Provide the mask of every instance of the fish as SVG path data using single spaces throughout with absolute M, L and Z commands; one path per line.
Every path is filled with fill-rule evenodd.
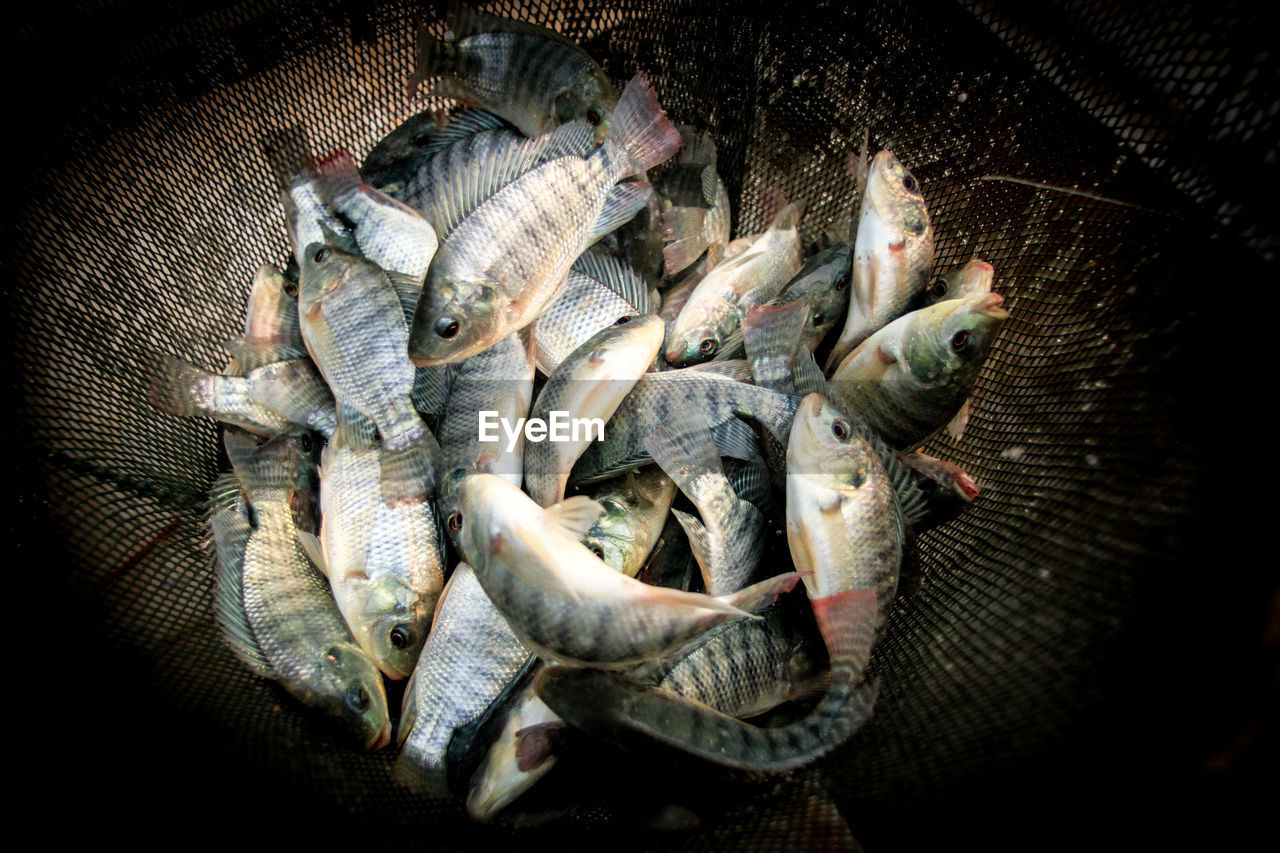
M 624 262 L 605 253 L 590 249 L 575 260 L 562 291 L 547 307 L 534 323 L 537 368 L 549 377 L 567 356 L 598 332 L 611 326 L 623 316 L 653 313 L 649 290 L 643 279 Z
M 357 642 L 387 677 L 395 681 L 409 676 L 424 644 L 443 583 L 444 553 L 433 503 L 428 500 L 387 507 L 380 498 L 381 447 L 355 448 L 333 440 L 324 447 L 321 463 L 321 524 L 319 538 L 304 532 L 299 535 L 309 556 L 328 578 L 335 600 Z
M 685 366 L 717 358 L 733 357 L 741 342 L 741 320 L 750 306 L 767 303 L 794 276 L 801 266 L 801 247 L 797 230 L 803 204 L 796 202 L 783 208 L 766 232 L 747 249 L 712 267 L 695 289 L 672 325 L 664 353 L 667 362 L 675 366 Z
M 418 793 L 446 796 L 449 789 L 446 757 L 450 741 L 458 729 L 479 717 L 524 665 L 530 654 L 486 594 L 470 565 L 464 562 L 456 565 L 441 595 L 426 643 L 405 689 L 402 713 L 397 733 L 398 756 L 393 767 L 393 777 L 398 784 Z
M 446 237 L 434 259 L 414 319 L 408 349 L 416 365 L 454 362 L 489 347 L 497 340 L 533 322 L 562 287 L 572 263 L 595 239 L 626 221 L 647 201 L 652 186 L 644 182 L 618 182 L 668 159 L 681 142 L 643 74 L 635 76 L 624 91 L 604 142 L 586 158 L 571 155 L 551 160 L 520 176 L 484 201 Z
M 260 266 L 253 279 L 246 315 L 243 338 L 249 342 L 260 343 L 271 342 L 301 350 L 304 346 L 301 335 L 297 304 L 297 283 L 287 279 L 275 265 L 268 263 Z M 247 371 L 232 360 L 225 372 L 234 375 L 242 375 Z
M 926 509 L 918 518 L 912 520 L 912 530 L 922 532 L 954 519 L 980 494 L 980 487 L 965 471 L 955 464 L 916 451 L 909 454 L 895 453 L 899 460 L 912 474 L 915 487 L 921 493 Z
M 501 729 L 472 777 L 466 799 L 466 809 L 469 817 L 480 822 L 487 822 L 540 780 L 555 766 L 558 756 L 554 734 L 565 725 L 537 696 L 530 681 L 509 702 Z
M 224 437 L 227 453 L 252 511 L 246 516 L 223 515 L 213 526 L 215 536 L 223 535 L 218 551 L 235 549 L 234 541 L 243 541 L 242 559 L 217 562 L 215 608 L 224 637 L 240 660 L 255 674 L 279 682 L 295 699 L 337 718 L 367 749 L 379 749 L 389 743 L 391 730 L 384 687 L 377 668 L 354 641 L 322 578 L 309 562 L 299 541 L 293 506 L 300 470 L 312 465 L 300 436 L 284 435 L 259 447 L 252 437 L 228 429 Z
M 499 117 L 489 112 L 473 108 L 464 108 L 452 114 L 442 110 L 426 110 L 411 116 L 380 140 L 368 154 L 360 165 L 360 172 L 369 185 L 393 197 L 399 194 L 431 158 L 458 140 L 481 131 L 513 128 Z
M 940 276 L 929 287 L 926 297 L 926 303 L 930 305 L 949 300 L 987 294 L 991 292 L 994 278 L 994 268 L 988 263 L 979 259 L 974 259 L 944 276 Z
M 730 238 L 731 205 L 727 190 L 716 171 L 716 146 L 711 136 L 688 127 L 681 127 L 683 145 L 676 161 L 664 174 L 657 185 L 663 204 L 661 219 L 663 238 L 666 243 L 663 250 L 665 272 L 675 274 L 687 268 L 706 252 L 711 266 L 720 261 Z
M 910 309 L 921 296 L 928 285 L 934 250 L 933 230 L 926 203 L 917 180 L 889 150 L 882 150 L 873 159 L 869 170 L 854 247 L 853 287 L 850 292 L 845 324 L 825 366 L 828 372 L 866 338 Z
M 572 40 L 552 30 L 532 24 L 485 14 L 458 3 L 449 3 L 444 14 L 450 30 L 444 41 L 431 35 L 429 25 L 419 31 L 416 68 L 409 84 L 411 97 L 423 80 L 441 78 L 426 95 L 453 98 L 483 107 L 514 125 L 527 137 L 535 137 L 571 120 L 586 118 L 596 125 L 606 124 L 619 100 L 603 70 Z
M 676 484 L 660 467 L 651 466 L 606 482 L 590 496 L 604 509 L 581 542 L 609 567 L 629 577 L 637 577 L 662 534 L 672 501 L 678 490 Z
M 879 433 L 893 447 L 909 452 L 955 415 L 969 395 L 994 339 L 1009 315 L 1001 306 L 1004 297 L 991 293 L 936 304 L 901 317 L 871 336 L 845 358 L 829 380 L 833 398 Z
M 701 569 L 704 588 L 709 595 L 720 595 L 741 590 L 754 574 L 762 558 L 765 544 L 765 517 L 755 506 L 737 495 L 725 473 L 706 420 L 695 408 L 679 414 L 671 421 L 662 424 L 644 439 L 644 444 L 655 460 L 694 504 L 701 518 L 679 510 L 672 510 L 686 532 L 693 554 Z M 746 448 L 744 455 L 755 454 L 754 448 Z
M 330 387 L 339 406 L 339 428 L 350 419 L 349 410 L 374 423 L 383 445 L 382 495 L 388 505 L 422 500 L 435 493 L 435 465 L 440 448 L 417 412 L 410 396 L 415 380 L 414 366 L 407 356 L 408 329 L 399 295 L 387 274 L 371 262 L 331 246 L 311 244 L 301 260 L 299 307 L 302 331 L 309 353 Z
M 849 300 L 849 286 L 852 280 L 853 248 L 850 244 L 841 242 L 822 250 L 807 258 L 801 268 L 769 304 L 781 305 L 800 299 L 811 309 L 802 333 L 802 341 L 809 350 L 816 350 L 829 333 L 842 319 Z
M 659 690 L 647 689 L 619 673 L 557 666 L 544 669 L 535 680 L 535 691 L 563 720 L 589 733 L 616 739 L 619 731 L 635 733 L 723 766 L 763 773 L 786 772 L 816 760 L 847 741 L 871 717 L 879 682 L 865 678 L 872 648 L 896 592 L 906 530 L 890 478 L 871 447 L 838 409 L 817 394 L 806 395 L 797 412 L 787 447 L 787 536 L 794 565 L 800 570 L 829 659 L 830 676 L 819 703 L 801 719 L 777 728 L 755 727 L 705 705 Z
M 530 420 L 539 419 L 553 430 L 561 415 L 568 440 L 555 440 L 554 431 L 542 442 L 527 442 L 524 454 L 524 482 L 529 495 L 542 506 L 549 506 L 563 499 L 572 467 L 583 451 L 594 440 L 602 439 L 605 424 L 642 374 L 650 368 L 662 344 L 665 327 L 656 313 L 640 316 L 624 315 L 579 346 L 562 362 L 543 387 L 530 413 Z M 578 420 L 598 420 L 600 429 L 595 434 L 589 426 L 578 433 Z
M 482 586 L 528 648 L 543 658 L 589 666 L 619 668 L 664 655 L 716 624 L 744 616 L 793 588 L 798 579 L 794 573 L 782 574 L 728 596 L 716 597 L 649 586 L 611 570 L 579 541 L 600 515 L 600 506 L 584 496 L 572 497 L 550 508 L 542 508 L 520 490 L 492 474 L 471 474 L 457 488 L 462 521 L 459 541 Z
M 242 376 L 229 376 L 211 372 L 172 356 L 155 356 L 149 370 L 148 398 L 152 406 L 159 411 L 179 417 L 209 417 L 236 426 L 263 437 L 274 437 L 291 430 L 295 426 L 288 418 L 252 399 L 252 380 Z
M 644 374 L 617 408 L 605 429 L 605 440 L 591 444 L 574 467 L 569 482 L 580 486 L 605 479 L 649 463 L 653 458 L 644 445 L 644 437 L 685 407 L 692 405 L 705 413 L 718 447 L 731 443 L 730 434 L 751 428 L 737 419 L 741 416 L 758 421 L 783 441 L 799 398 L 750 384 L 747 363 L 740 361 L 724 361 L 687 368 Z

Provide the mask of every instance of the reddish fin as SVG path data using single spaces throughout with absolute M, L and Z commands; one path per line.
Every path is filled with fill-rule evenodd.
M 877 621 L 877 595 L 873 589 L 855 589 L 840 592 L 812 600 L 813 611 L 820 631 L 826 643 L 833 668 L 843 666 L 853 670 L 856 678 L 864 671 L 869 660 Z

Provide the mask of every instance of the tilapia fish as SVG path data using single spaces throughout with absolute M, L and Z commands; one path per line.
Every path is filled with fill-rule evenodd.
M 663 340 L 664 325 L 657 315 L 623 316 L 584 342 L 565 359 L 543 387 L 529 416 L 555 427 L 555 417 L 562 417 L 569 440 L 556 440 L 553 433 L 545 441 L 529 443 L 524 452 L 525 484 L 531 498 L 543 506 L 549 506 L 563 499 L 571 469 L 585 448 L 603 434 L 603 427 L 635 383 L 652 365 Z M 568 426 L 581 420 L 599 420 L 599 429 L 594 435 L 590 428 L 570 431 Z
M 380 495 L 381 448 L 353 448 L 331 440 L 323 450 L 321 476 L 321 526 L 319 542 L 302 533 L 302 541 L 314 561 L 329 578 L 334 598 L 358 643 L 389 678 L 406 678 L 412 671 L 427 635 L 432 615 L 443 584 L 443 555 L 434 506 L 427 500 L 387 508 Z
M 442 796 L 448 793 L 448 777 L 445 759 L 451 738 L 457 729 L 477 718 L 509 683 L 530 655 L 481 587 L 471 566 L 462 562 L 454 570 L 443 591 L 427 641 L 405 691 L 403 709 L 397 735 L 401 751 L 392 772 L 396 781 L 417 792 Z
M 872 162 L 862 203 L 854 251 L 853 283 L 844 327 L 825 366 L 828 371 L 866 338 L 908 310 L 928 286 L 934 251 L 933 231 L 927 208 L 917 180 L 888 150 L 877 153 Z
M 410 397 L 416 373 L 406 354 L 408 330 L 400 297 L 387 274 L 370 262 L 330 246 L 312 245 L 308 247 L 301 262 L 299 311 L 303 333 L 309 352 L 331 389 L 339 405 L 339 423 L 350 422 L 349 409 L 373 423 L 381 437 L 383 450 L 382 494 L 388 505 L 422 500 L 435 492 L 434 466 L 439 446 L 420 418 Z
M 490 597 L 528 647 L 543 657 L 591 666 L 620 667 L 663 656 L 714 625 L 744 616 L 795 586 L 795 574 L 780 575 L 729 596 L 715 597 L 649 586 L 613 571 L 579 542 L 601 513 L 599 505 L 581 495 L 544 510 L 517 488 L 492 475 L 476 474 L 466 478 L 458 488 L 462 549 Z
M 880 433 L 889 444 L 902 450 L 911 450 L 955 415 L 967 398 L 994 339 L 1009 313 L 999 306 L 1004 298 L 993 293 L 938 303 L 900 318 L 868 338 L 841 363 L 830 380 L 831 393 L 845 408 Z
M 763 304 L 773 298 L 799 269 L 801 248 L 797 228 L 803 204 L 793 203 L 782 210 L 765 233 L 746 250 L 714 266 L 698 284 L 672 325 L 665 348 L 665 360 L 676 366 L 694 364 L 718 357 L 732 357 L 742 343 L 741 320 L 751 306 Z
M 656 465 L 607 482 L 592 494 L 592 498 L 603 507 L 603 512 L 583 538 L 582 543 L 609 567 L 629 577 L 637 577 L 663 531 L 671 503 L 678 490 L 673 480 Z
M 830 680 L 818 704 L 803 719 L 779 728 L 757 728 L 707 707 L 657 690 L 645 690 L 615 673 L 553 667 L 542 672 L 534 684 L 539 696 L 563 719 L 589 732 L 613 737 L 619 729 L 637 732 L 717 764 L 760 772 L 782 772 L 810 763 L 843 743 L 869 719 L 877 687 L 864 678 L 876 632 L 895 594 L 905 527 L 889 477 L 876 456 L 844 416 L 818 395 L 808 395 L 797 413 L 788 444 L 787 528 L 792 557 L 804 580 L 830 663 Z
M 994 269 L 991 264 L 979 259 L 974 259 L 944 276 L 940 276 L 929 288 L 927 294 L 927 304 L 932 304 L 953 299 L 958 299 L 987 294 L 993 289 Z
M 596 239 L 630 218 L 649 196 L 652 187 L 644 183 L 619 181 L 662 162 L 676 151 L 680 138 L 659 106 L 656 95 L 642 74 L 635 77 L 624 91 L 604 142 L 587 157 L 562 156 L 527 172 L 490 197 L 450 232 L 434 258 L 414 320 L 409 349 L 415 363 L 422 365 L 455 361 L 491 346 L 496 340 L 533 322 L 562 287 L 573 261 Z
M 849 301 L 849 286 L 852 280 L 853 248 L 849 243 L 838 243 L 811 255 L 770 304 L 785 304 L 801 299 L 810 309 L 802 334 L 803 345 L 810 350 L 816 350 L 831 329 L 841 321 Z
M 510 127 L 499 117 L 483 110 L 465 108 L 452 114 L 439 110 L 428 110 L 410 117 L 381 140 L 366 156 L 360 167 L 360 172 L 371 186 L 397 198 L 412 178 L 418 174 L 425 163 L 438 153 L 461 138 L 483 131 Z
M 304 345 L 300 330 L 297 303 L 297 283 L 288 280 L 274 264 L 263 264 L 257 271 L 252 282 L 244 329 L 244 339 L 253 342 L 272 342 L 301 349 Z M 226 372 L 234 374 L 243 373 L 242 369 L 233 364 Z
M 727 190 L 716 172 L 716 147 L 710 135 L 685 127 L 681 131 L 684 142 L 676 163 L 664 173 L 656 186 L 663 203 L 661 221 L 666 245 L 663 249 L 665 271 L 670 275 L 690 267 L 705 251 L 712 266 L 721 260 L 730 235 L 731 207 Z
M 299 700 L 340 719 L 367 748 L 380 748 L 390 741 L 390 725 L 382 680 L 377 668 L 354 641 L 322 578 L 310 564 L 299 541 L 293 505 L 301 467 L 310 465 L 298 436 L 283 436 L 259 448 L 251 437 L 230 431 L 226 435 L 227 451 L 253 513 L 239 513 L 226 502 L 226 480 L 211 519 L 219 555 L 214 606 L 225 637 L 239 658 L 256 674 L 277 681 Z
M 588 117 L 595 125 L 606 121 L 618 100 L 605 73 L 575 42 L 559 33 L 536 25 L 489 15 L 456 3 L 449 3 L 445 16 L 452 38 L 436 39 L 424 25 L 419 35 L 417 65 L 410 87 L 412 93 L 423 79 L 441 78 L 427 95 L 454 98 L 484 107 L 515 125 L 525 136 L 534 137 L 573 119 Z

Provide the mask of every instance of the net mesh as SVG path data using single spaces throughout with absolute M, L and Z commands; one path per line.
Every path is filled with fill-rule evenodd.
M 1209 295 L 1193 287 L 1198 275 L 1222 275 L 1224 253 L 1242 275 L 1274 267 L 1275 234 L 1265 226 L 1264 180 L 1248 181 L 1227 162 L 1258 163 L 1274 177 L 1275 74 L 1248 6 L 1189 8 L 1157 16 L 1156 5 L 1052 4 L 1017 13 L 999 3 L 814 3 L 764 11 L 727 2 L 489 3 L 485 10 L 552 26 L 583 44 L 619 86 L 639 68 L 675 121 L 710 130 L 733 203 L 735 235 L 761 230 L 777 195 L 807 202 L 803 234 L 809 240 L 845 213 L 854 189 L 844 161 L 869 127 L 873 147 L 891 147 L 921 181 L 937 234 L 936 270 L 980 256 L 995 268 L 1010 315 L 975 388 L 972 416 L 961 440 L 934 438 L 925 451 L 958 463 L 983 487 L 982 497 L 957 521 L 921 537 L 875 661 L 880 703 L 872 722 L 822 764 L 790 779 L 735 787 L 736 799 L 706 808 L 700 828 L 663 838 L 698 849 L 856 845 L 825 811 L 834 802 L 863 844 L 910 848 L 912 838 L 948 837 L 950 819 L 971 807 L 1000 810 L 1005 826 L 1036 799 L 1074 791 L 1089 762 L 1127 742 L 1142 758 L 1155 754 L 1154 700 L 1141 697 L 1167 671 L 1145 656 L 1168 593 L 1164 585 L 1203 542 L 1191 522 L 1205 512 L 1209 438 L 1203 425 L 1177 416 L 1197 403 L 1189 378 L 1199 376 L 1189 342 L 1204 334 Z M 359 158 L 400 121 L 436 101 L 407 101 L 417 6 L 355 1 L 297 5 L 267 2 L 85 3 L 64 16 L 34 10 L 17 34 L 61 120 L 36 140 L 21 172 L 13 285 L 8 290 L 21 413 L 17 445 L 41 498 L 31 512 L 82 611 L 97 661 L 81 701 L 99 698 L 95 734 L 76 749 L 105 779 L 117 766 L 142 763 L 152 781 L 144 789 L 180 813 L 199 813 L 199 795 L 231 793 L 216 779 L 234 779 L 236 800 L 271 803 L 352 826 L 433 827 L 431 841 L 513 840 L 509 830 L 473 827 L 454 806 L 411 796 L 390 783 L 391 753 L 357 753 L 276 687 L 249 674 L 222 645 L 212 616 L 212 574 L 200 545 L 202 499 L 224 462 L 214 423 L 156 414 L 147 401 L 146 380 L 157 353 L 219 368 L 228 356 L 220 343 L 239 333 L 253 270 L 289 252 L 277 190 L 302 156 L 346 147 Z M 583 838 L 617 831 L 586 810 L 569 824 Z M 1213 239 L 1218 266 L 1184 248 Z

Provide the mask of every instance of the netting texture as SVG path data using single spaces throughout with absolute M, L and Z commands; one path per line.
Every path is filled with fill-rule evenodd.
M 485 10 L 546 24 L 580 41 L 619 86 L 644 69 L 672 119 L 711 131 L 734 208 L 734 234 L 761 231 L 770 193 L 806 200 L 805 242 L 845 213 L 854 189 L 844 162 L 869 127 L 873 147 L 889 147 L 920 179 L 937 234 L 936 271 L 979 256 L 993 264 L 1011 316 L 977 382 L 970 421 L 960 441 L 936 435 L 924 450 L 960 464 L 983 488 L 965 515 L 918 540 L 872 671 L 882 684 L 874 719 L 831 757 L 789 779 L 739 784 L 740 798 L 708 806 L 699 829 L 659 837 L 662 845 L 702 849 L 798 849 L 854 844 L 826 810 L 832 802 L 867 849 L 893 849 L 925 832 L 915 816 L 953 816 L 988 790 L 1007 793 L 1084 762 L 1142 726 L 1140 662 L 1167 583 L 1199 543 L 1210 442 L 1205 427 L 1178 414 L 1197 403 L 1191 380 L 1211 294 L 1195 284 L 1210 262 L 1184 248 L 1204 239 L 1250 274 L 1270 274 L 1276 250 L 1260 188 L 1224 166 L 1222 157 L 1274 169 L 1275 73 L 1251 71 L 1262 33 L 1233 41 L 1227 34 L 1251 31 L 1244 10 L 1171 15 L 1093 3 L 1016 14 L 993 3 L 807 3 L 765 8 L 669 0 L 557 3 L 488 3 Z M 21 174 L 9 316 L 21 400 L 17 451 L 38 475 L 43 519 L 85 626 L 99 695 L 97 743 L 73 750 L 104 779 L 136 760 L 165 805 L 221 791 L 220 814 L 242 802 L 363 827 L 432 827 L 418 845 L 516 840 L 512 829 L 471 826 L 456 807 L 412 796 L 390 783 L 393 750 L 364 755 L 273 685 L 250 674 L 223 645 L 212 612 L 213 579 L 199 515 L 211 481 L 225 464 L 215 423 L 160 415 L 146 400 L 149 359 L 164 352 L 217 370 L 228 357 L 220 344 L 239 333 L 253 270 L 288 257 L 279 186 L 303 156 L 345 147 L 359 158 L 404 118 L 437 102 L 405 98 L 420 7 L 358 1 L 315 5 L 201 2 L 82 5 L 64 19 L 40 11 L 19 35 L 36 55 L 59 45 L 43 85 L 62 122 L 41 132 Z M 656 843 L 588 810 L 556 831 L 632 847 Z M 991 821 L 1035 797 L 986 803 Z

